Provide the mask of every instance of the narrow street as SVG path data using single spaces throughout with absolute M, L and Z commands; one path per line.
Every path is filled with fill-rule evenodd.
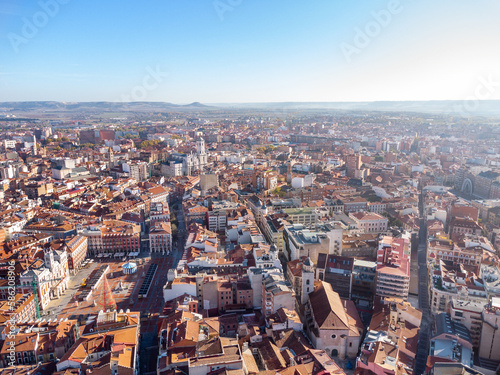
M 158 345 L 157 346 L 158 338 L 156 330 L 142 333 L 140 352 L 140 374 L 147 375 L 152 375 L 156 374 L 157 367 Z M 152 260 L 166 257 L 170 258 L 169 265 L 169 269 L 175 269 L 182 256 L 186 239 L 186 229 L 182 213 L 182 204 L 180 201 L 175 214 L 178 220 L 178 232 L 177 239 L 172 242 L 172 255 L 150 254 Z M 151 309 L 151 311 L 161 311 L 164 302 L 162 296 L 156 296 L 156 299 L 150 299 L 149 302 L 154 304 Z M 165 269 L 162 274 L 157 276 L 162 280 L 161 283 L 163 284 L 166 277 Z M 150 317 L 149 320 L 153 319 L 156 327 L 157 317 Z M 170 209 L 172 213 L 174 210 L 174 205 L 170 204 Z M 162 288 L 164 285 L 158 285 L 158 288 Z
M 424 219 L 423 204 L 423 196 L 421 192 L 419 198 L 420 222 L 419 240 L 418 251 L 418 275 L 419 279 L 418 283 L 419 295 L 418 293 L 419 302 L 419 306 L 422 311 L 422 317 L 420 333 L 416 358 L 416 365 L 415 370 L 417 375 L 421 374 L 425 371 L 429 348 L 429 340 L 431 324 L 428 290 L 428 273 L 426 257 L 427 248 L 426 227 L 426 223 Z

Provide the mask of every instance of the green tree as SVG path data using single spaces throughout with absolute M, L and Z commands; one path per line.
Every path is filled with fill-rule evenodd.
M 160 144 L 161 142 L 158 140 L 147 140 L 142 142 L 141 142 L 138 147 L 139 148 L 141 149 L 155 146 Z
M 280 196 L 278 197 L 282 197 L 286 194 L 285 193 L 281 188 L 282 187 L 278 187 L 276 188 L 271 192 L 275 195 Z

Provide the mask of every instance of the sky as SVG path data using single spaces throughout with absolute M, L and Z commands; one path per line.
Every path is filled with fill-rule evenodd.
M 183 104 L 194 102 L 211 103 L 371 101 L 500 99 L 500 1 L 496 0 L 349 0 L 149 0 L 145 1 L 113 0 L 0 0 L 0 101 L 159 101 Z

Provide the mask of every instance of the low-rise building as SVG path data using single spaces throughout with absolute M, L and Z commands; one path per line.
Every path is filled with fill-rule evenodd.
M 381 233 L 386 231 L 388 227 L 388 219 L 376 213 L 372 212 L 355 212 L 349 214 L 349 217 L 355 221 L 357 225 L 357 228 L 361 230 L 365 233 Z

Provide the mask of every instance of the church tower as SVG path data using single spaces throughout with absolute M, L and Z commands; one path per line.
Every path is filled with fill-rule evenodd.
M 33 155 L 36 156 L 37 154 L 37 144 L 36 137 L 37 136 L 33 135 Z
M 114 161 L 114 155 L 113 151 L 111 147 L 109 147 L 108 152 L 108 159 L 110 163 L 113 163 Z
M 286 182 L 289 184 L 291 184 L 292 180 L 292 162 L 289 160 L 287 163 L 287 169 Z
M 200 137 L 196 142 L 196 147 L 198 156 L 199 155 L 204 155 L 206 152 L 205 147 L 205 143 L 204 139 Z
M 304 262 L 302 266 L 302 278 L 301 303 L 306 304 L 309 298 L 309 293 L 312 293 L 314 290 L 314 264 L 309 256 Z
M 199 170 L 203 170 L 207 163 L 207 156 L 205 146 L 205 142 L 204 140 L 201 136 L 196 142 L 196 146 L 198 159 L 199 163 Z

